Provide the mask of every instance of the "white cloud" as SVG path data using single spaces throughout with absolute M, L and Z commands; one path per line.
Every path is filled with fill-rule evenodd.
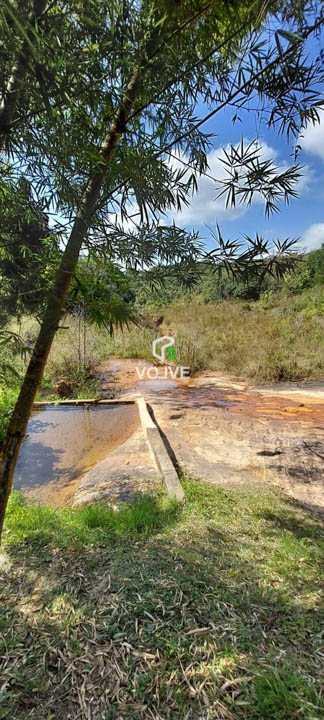
M 300 143 L 303 149 L 304 150 L 323 159 L 324 161 L 324 114 L 322 111 L 321 116 L 321 122 L 316 124 L 315 126 L 309 123 L 304 131 L 303 136 Z
M 198 192 L 193 195 L 188 206 L 184 205 L 181 212 L 174 210 L 167 211 L 166 216 L 159 217 L 161 224 L 174 221 L 178 227 L 198 229 L 199 227 L 208 226 L 215 228 L 216 222 L 220 222 L 224 219 L 234 221 L 241 218 L 247 213 L 249 208 L 245 205 L 237 204 L 236 208 L 230 207 L 226 208 L 226 196 L 217 197 L 219 190 L 219 185 L 218 181 L 226 178 L 227 174 L 221 159 L 224 155 L 222 145 L 208 153 L 208 167 L 206 171 L 207 175 L 197 175 Z M 278 151 L 263 140 L 259 145 L 262 160 L 272 160 L 281 173 L 290 166 L 287 162 L 279 157 Z M 134 200 L 128 207 L 129 214 L 133 216 L 133 221 L 130 219 L 121 221 L 120 213 L 116 213 L 116 221 L 122 224 L 125 230 L 135 230 L 135 226 L 140 223 L 137 204 Z M 312 177 L 311 167 L 305 165 L 303 169 L 303 175 L 296 185 L 298 195 L 307 190 Z M 180 160 L 187 161 L 185 155 L 180 155 L 177 160 L 173 155 L 168 162 L 173 169 L 183 169 L 184 165 Z M 256 192 L 251 205 L 264 205 L 264 199 Z M 245 145 L 249 144 L 249 140 L 244 138 Z M 224 149 L 229 150 L 229 145 Z
M 198 190 L 192 198 L 189 205 L 183 207 L 181 213 L 169 212 L 167 217 L 181 227 L 196 227 L 204 225 L 211 225 L 215 227 L 215 223 L 224 219 L 234 221 L 245 215 L 248 210 L 247 206 L 238 204 L 235 208 L 230 207 L 226 208 L 226 195 L 217 198 L 219 190 L 217 183 L 210 178 L 203 175 L 197 176 Z M 221 159 L 223 155 L 223 146 L 211 151 L 207 156 L 209 168 L 206 172 L 217 180 L 225 179 L 227 175 Z M 263 141 L 259 144 L 261 160 L 273 160 L 280 171 L 286 170 L 289 166 L 287 162 L 278 158 L 278 151 Z M 311 169 L 305 164 L 302 176 L 296 185 L 298 195 L 307 190 L 312 177 Z M 264 204 L 264 200 L 261 195 L 255 193 L 252 203 L 254 205 Z M 183 168 L 181 161 L 170 160 L 172 167 Z M 180 159 L 186 160 L 185 156 L 180 156 Z M 247 145 L 250 141 L 245 139 Z
M 301 239 L 300 245 L 308 251 L 316 250 L 321 247 L 324 242 L 324 223 L 315 223 L 310 226 L 304 233 Z
M 208 153 L 208 168 L 206 172 L 211 178 L 205 175 L 197 176 L 198 192 L 193 195 L 188 206 L 183 206 L 181 213 L 169 212 L 168 214 L 169 218 L 175 221 L 176 225 L 184 227 L 191 226 L 210 225 L 215 226 L 215 222 L 225 218 L 228 220 L 234 220 L 246 213 L 246 208 L 239 206 L 235 208 L 226 208 L 224 196 L 217 198 L 219 191 L 219 187 L 213 179 L 219 180 L 226 177 L 224 166 L 220 159 L 222 155 L 222 148 L 218 148 Z M 173 158 L 170 162 L 173 168 L 184 168 L 183 164 Z M 180 159 L 186 161 L 186 157 L 180 155 Z

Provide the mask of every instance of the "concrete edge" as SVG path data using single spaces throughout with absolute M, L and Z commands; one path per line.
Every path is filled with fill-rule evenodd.
M 180 501 L 184 499 L 184 492 L 173 464 L 168 453 L 158 428 L 154 422 L 147 409 L 146 400 L 141 396 L 133 399 L 97 400 L 90 399 L 74 400 L 46 401 L 34 402 L 33 408 L 37 408 L 51 406 L 74 406 L 91 405 L 95 406 L 100 405 L 119 404 L 132 405 L 136 404 L 138 409 L 142 428 L 150 450 L 157 471 L 164 483 L 167 490 L 168 495 L 177 499 Z
M 65 405 L 70 405 L 74 406 L 83 405 L 91 405 L 98 406 L 96 405 L 117 404 L 135 404 L 135 399 L 125 399 L 103 400 L 85 399 L 79 400 L 40 401 L 34 402 L 33 408 L 44 407 L 52 405 L 54 406 Z
M 144 397 L 140 397 L 135 400 L 138 408 L 141 422 L 144 434 L 149 446 L 154 462 L 155 466 L 165 485 L 168 495 L 180 501 L 184 500 L 184 491 L 172 462 L 168 453 L 158 428 L 149 413 L 147 407 Z

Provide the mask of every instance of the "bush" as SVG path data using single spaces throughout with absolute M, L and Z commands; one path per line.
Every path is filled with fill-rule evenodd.
M 286 285 L 290 292 L 295 293 L 302 293 L 306 289 L 312 286 L 312 277 L 310 268 L 307 261 L 304 261 L 298 268 L 295 273 L 291 274 L 286 281 Z
M 290 274 L 287 279 L 285 284 L 289 291 L 295 294 L 302 293 L 305 289 L 313 287 L 317 285 L 324 284 L 324 246 L 320 249 L 309 253 L 298 266 L 296 271 Z
M 18 389 L 4 388 L 0 386 L 0 448 L 5 437 L 7 425 L 18 395 Z
M 310 254 L 307 259 L 307 265 L 309 269 L 312 280 L 312 285 L 324 284 L 324 246 L 321 248 L 311 253 Z

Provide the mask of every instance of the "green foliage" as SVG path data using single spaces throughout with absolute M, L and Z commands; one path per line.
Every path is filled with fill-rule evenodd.
M 311 253 L 307 257 L 307 266 L 309 270 L 312 285 L 324 284 L 324 245 L 321 248 Z
M 218 196 L 226 195 L 226 207 L 244 203 L 250 206 L 256 194 L 262 197 L 265 203 L 265 213 L 268 218 L 273 212 L 278 212 L 280 200 L 285 200 L 288 204 L 291 197 L 298 197 L 294 185 L 301 176 L 301 166 L 296 165 L 283 171 L 268 160 L 262 160 L 261 147 L 257 140 L 246 145 L 243 140 L 238 146 L 231 145 L 229 150 L 224 150 L 224 158 L 222 162 L 228 173 L 228 177 L 220 182 L 221 189 Z
M 130 285 L 134 293 L 136 305 L 141 306 L 163 307 L 177 300 L 189 301 L 195 297 L 206 303 L 229 299 L 254 300 L 260 299 L 266 308 L 272 300 L 276 305 L 276 293 L 285 288 L 294 295 L 299 294 L 308 289 L 324 283 L 324 249 L 310 253 L 306 256 L 294 255 L 294 267 L 281 278 L 273 277 L 269 274 L 260 275 L 258 268 L 252 260 L 246 270 L 245 280 L 241 277 L 238 263 L 236 272 L 228 272 L 225 262 L 216 267 L 208 263 L 191 263 L 191 270 L 192 284 L 185 285 L 182 278 L 176 273 L 172 267 L 161 267 L 159 272 L 129 272 Z
M 257 300 L 268 291 L 272 292 L 275 288 L 279 290 L 283 283 L 267 274 L 263 277 L 259 276 L 258 268 L 254 268 L 252 261 L 244 279 L 241 278 L 237 267 L 237 272 L 228 272 L 221 264 L 217 267 L 207 263 L 194 263 L 191 267 L 192 284 L 186 287 L 182 278 L 173 272 L 173 268 L 163 267 L 159 275 L 155 272 L 148 272 L 130 273 L 130 285 L 134 292 L 136 305 L 140 307 L 146 306 L 157 307 L 163 307 L 175 301 L 190 302 L 194 297 L 204 303 L 215 302 L 228 299 Z M 289 277 L 294 278 L 293 274 Z
M 29 348 L 25 344 L 20 335 L 9 327 L 5 327 L 4 329 L 0 329 L 0 384 L 4 384 L 10 387 L 18 385 L 20 381 L 19 370 L 19 364 L 18 359 L 25 359 L 28 353 Z
M 18 393 L 18 390 L 13 388 L 3 387 L 2 388 L 0 384 L 0 448 L 2 444 L 5 437 L 7 425 L 16 401 Z
M 72 314 L 80 315 L 90 323 L 107 329 L 112 336 L 114 327 L 122 329 L 126 326 L 137 321 L 137 316 L 132 303 L 134 297 L 129 284 L 127 275 L 111 262 L 100 259 L 80 262 L 70 293 L 68 308 Z
M 143 496 L 138 498 L 132 505 L 121 505 L 114 508 L 104 504 L 96 504 L 74 509 L 58 509 L 48 506 L 40 506 L 32 503 L 28 503 L 21 493 L 13 491 L 10 497 L 7 514 L 6 524 L 5 543 L 10 545 L 23 542 L 27 537 L 29 542 L 40 550 L 47 546 L 63 547 L 74 547 L 96 543 L 114 543 L 132 538 L 147 537 L 161 530 L 169 525 L 176 519 L 180 507 L 178 503 L 167 499 L 162 495 L 158 497 Z
M 290 291 L 297 294 L 308 288 L 314 287 L 318 285 L 324 284 L 324 247 L 321 248 L 306 255 L 305 255 L 299 263 L 295 272 L 288 276 L 286 283 L 287 286 Z
M 58 254 L 56 242 L 50 234 L 47 217 L 42 208 L 42 204 L 33 200 L 30 184 L 22 176 L 17 184 L 10 180 L 0 180 L 0 187 L 0 324 L 4 324 L 10 317 L 18 317 L 27 312 L 37 313 L 41 311 L 53 272 L 57 263 Z
M 24 343 L 18 334 L 9 329 L 7 330 L 0 330 L 0 449 L 4 440 L 6 432 L 7 425 L 16 401 L 19 392 L 20 380 L 21 360 L 25 353 Z
M 315 32 L 310 20 L 308 2 L 276 3 L 270 9 L 278 14 L 273 30 L 267 36 L 263 31 L 269 8 L 258 0 L 251 4 L 245 1 L 207 3 L 191 0 L 187 2 L 139 3 L 117 0 L 85 3 L 59 0 L 54 3 L 47 3 L 36 26 L 29 16 L 30 2 L 22 9 L 6 4 L 1 31 L 1 52 L 4 60 L 0 75 L 0 86 L 5 87 L 22 41 L 28 44 L 28 59 L 23 70 L 24 89 L 14 123 L 6 129 L 8 146 L 31 182 L 34 196 L 65 222 L 65 230 L 69 230 L 88 180 L 102 172 L 100 147 L 125 95 L 125 89 L 140 63 L 141 69 L 138 95 L 117 147 L 114 160 L 102 182 L 102 191 L 85 245 L 131 267 L 199 259 L 203 253 L 197 233 L 161 225 L 161 214 L 189 203 L 200 173 L 205 172 L 212 135 L 204 132 L 195 114 L 198 99 L 219 111 L 230 98 L 238 116 L 248 104 L 251 93 L 257 92 L 269 127 L 297 136 L 308 121 L 317 122 L 321 101 L 318 90 L 322 72 L 319 59 L 310 64 L 303 54 L 307 37 Z M 279 201 L 287 202 L 296 194 L 293 186 L 300 172 L 298 165 L 281 172 L 270 161 L 262 162 L 256 142 L 245 147 L 243 143 L 227 152 L 226 163 L 231 177 L 228 200 L 232 204 L 237 200 L 250 203 L 255 192 L 262 194 L 267 212 L 276 211 Z M 240 271 L 247 262 L 257 258 L 268 244 L 256 237 L 241 262 Z M 238 246 L 220 242 L 221 251 L 233 265 Z M 274 249 L 281 257 L 281 268 L 290 263 L 286 247 Z M 175 149 L 179 162 L 170 161 L 170 149 Z M 274 270 L 275 262 L 268 257 L 267 271 Z
M 307 259 L 300 264 L 295 273 L 293 273 L 287 278 L 286 283 L 287 288 L 293 293 L 297 294 L 302 292 L 313 284 L 312 281 L 312 277 L 309 265 Z
M 284 665 L 277 670 L 267 670 L 255 679 L 253 690 L 256 711 L 263 720 L 285 720 L 293 717 L 299 720 L 315 720 L 319 717 L 319 713 L 324 712 L 324 702 L 314 687 L 312 683 L 301 674 L 292 669 L 288 665 Z

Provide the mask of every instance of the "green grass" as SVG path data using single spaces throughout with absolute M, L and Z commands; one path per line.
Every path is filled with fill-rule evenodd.
M 164 495 L 155 497 L 145 496 L 138 499 L 131 505 L 119 505 L 114 508 L 100 503 L 75 509 L 59 509 L 49 506 L 41 506 L 27 502 L 23 495 L 13 490 L 9 502 L 4 533 L 4 545 L 18 545 L 26 542 L 38 549 L 43 550 L 51 546 L 62 548 L 78 548 L 96 543 L 114 544 L 120 539 L 144 537 L 156 532 L 176 518 L 179 508 L 178 503 L 166 499 Z
M 185 505 L 172 504 L 162 495 L 155 498 L 142 497 L 132 506 L 121 506 L 117 511 L 101 505 L 73 510 L 55 510 L 26 504 L 17 493 L 12 496 L 6 524 L 5 546 L 1 556 L 0 625 L 1 689 L 0 718 L 47 720 L 75 718 L 139 720 L 227 719 L 248 720 L 319 720 L 324 714 L 320 683 L 323 658 L 321 643 L 322 626 L 320 586 L 324 531 L 318 517 L 285 496 L 268 488 L 223 490 L 187 478 Z
M 286 718 L 300 717 L 319 718 L 319 712 L 324 713 L 324 701 L 319 698 L 315 689 L 309 681 L 309 679 L 290 669 L 289 666 L 284 666 L 277 670 L 269 670 L 260 675 L 255 681 L 253 691 L 253 697 L 260 715 L 263 720 L 271 720 L 275 718 L 286 720 Z

